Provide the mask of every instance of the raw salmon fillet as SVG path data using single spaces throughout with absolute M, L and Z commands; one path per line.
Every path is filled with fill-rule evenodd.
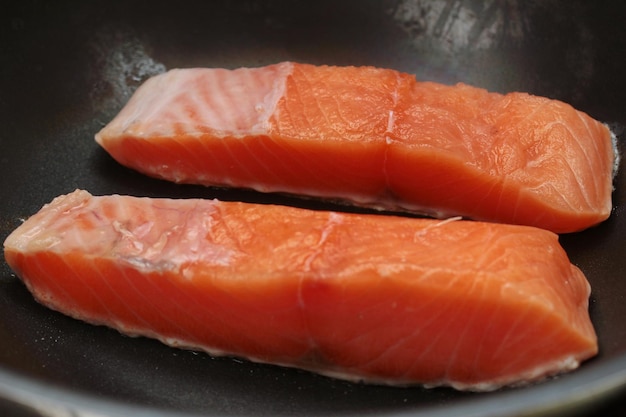
M 287 62 L 260 68 L 172 70 L 144 82 L 117 116 L 95 136 L 98 143 L 120 163 L 151 176 L 181 183 L 250 188 L 265 192 L 280 192 L 337 200 L 389 210 L 405 210 L 443 218 L 460 215 L 474 219 L 539 226 L 558 233 L 581 230 L 601 222 L 610 215 L 613 172 L 616 166 L 613 136 L 606 126 L 565 103 L 520 93 L 501 95 L 465 85 L 447 86 L 429 82 L 417 82 L 413 76 L 388 69 L 317 66 Z
M 5 259 L 41 303 L 79 319 L 116 328 L 122 333 L 157 338 L 169 345 L 246 358 L 254 361 L 297 367 L 340 378 L 386 384 L 448 385 L 463 390 L 492 390 L 504 385 L 525 383 L 573 369 L 597 352 L 596 336 L 588 314 L 589 285 L 581 271 L 571 264 L 553 232 L 532 227 L 458 220 L 437 220 L 307 210 L 289 207 L 194 199 L 180 200 L 109 196 L 96 197 L 79 190 L 54 200 L 17 228 L 4 242 Z

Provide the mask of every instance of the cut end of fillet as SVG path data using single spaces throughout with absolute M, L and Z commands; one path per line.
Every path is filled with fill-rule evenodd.
M 150 79 L 142 85 L 121 112 L 95 136 L 98 143 L 120 163 L 154 177 L 182 183 L 249 188 L 264 192 L 280 192 L 344 201 L 358 205 L 447 217 L 458 215 L 478 220 L 530 225 L 561 233 L 578 231 L 605 221 L 611 213 L 612 176 L 619 160 L 608 127 L 563 102 L 521 93 L 499 94 L 462 84 L 449 86 L 428 82 L 417 82 L 413 76 L 392 70 L 364 67 L 315 66 L 295 63 L 282 63 L 261 68 L 173 70 Z
M 151 199 L 122 196 L 94 197 L 83 190 L 59 197 L 17 228 L 4 242 L 5 259 L 41 303 L 89 323 L 107 325 L 127 334 L 154 337 L 169 345 L 246 358 L 261 362 L 296 367 L 350 380 L 397 385 L 446 385 L 465 390 L 492 390 L 501 386 L 527 383 L 576 368 L 584 360 L 597 353 L 597 339 L 588 314 L 589 285 L 581 271 L 570 263 L 555 234 L 537 228 L 465 221 L 446 221 L 304 210 L 286 207 L 202 200 Z
M 293 63 L 282 63 L 259 69 L 249 69 L 243 68 L 234 70 L 216 69 L 212 72 L 211 77 L 207 78 L 204 69 L 175 69 L 151 78 L 132 96 L 129 102 L 109 126 L 110 130 L 121 134 L 150 140 L 151 135 L 157 130 L 164 137 L 171 137 L 187 135 L 196 136 L 211 134 L 216 136 L 239 137 L 264 133 L 267 129 L 268 118 L 274 113 L 278 101 L 284 94 L 286 77 L 293 71 Z M 106 149 L 112 138 L 105 129 L 96 135 L 96 141 Z

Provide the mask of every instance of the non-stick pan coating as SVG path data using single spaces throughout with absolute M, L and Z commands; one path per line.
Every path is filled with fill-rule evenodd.
M 416 74 L 418 78 L 448 83 L 464 82 L 499 92 L 524 91 L 563 100 L 607 123 L 621 136 L 626 120 L 626 78 L 624 70 L 626 2 L 492 0 L 302 1 L 30 1 L 4 3 L 0 31 L 0 240 L 52 198 L 80 187 L 98 195 L 116 193 L 146 196 L 199 197 L 268 202 L 318 208 L 346 208 L 247 191 L 180 186 L 148 178 L 117 165 L 93 140 L 93 135 L 116 114 L 135 88 L 149 76 L 176 67 L 222 67 L 257 66 L 288 60 L 317 64 L 374 65 Z M 2 260 L 0 269 L 0 407 L 19 415 L 52 415 L 55 410 L 134 416 L 175 412 L 211 416 L 310 415 L 420 415 L 451 416 L 523 414 L 552 415 L 584 414 L 595 410 L 608 397 L 620 404 L 626 379 L 626 175 L 622 169 L 616 177 L 613 216 L 598 227 L 560 239 L 573 261 L 584 271 L 592 285 L 591 316 L 599 336 L 600 354 L 573 373 L 536 385 L 484 394 L 459 393 L 449 389 L 397 388 L 353 384 L 303 372 L 172 349 L 149 339 L 124 337 L 112 330 L 84 324 L 39 306 Z

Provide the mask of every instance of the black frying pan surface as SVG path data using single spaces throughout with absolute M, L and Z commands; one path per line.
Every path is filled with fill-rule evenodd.
M 523 91 L 563 100 L 611 125 L 619 136 L 626 124 L 626 78 L 624 70 L 626 2 L 490 0 L 304 1 L 248 1 L 204 2 L 116 1 L 21 1 L 3 5 L 0 32 L 0 240 L 53 197 L 82 187 L 94 194 L 120 193 L 145 196 L 198 197 L 277 203 L 316 208 L 347 209 L 278 195 L 177 185 L 151 179 L 119 166 L 94 142 L 93 135 L 118 112 L 134 89 L 149 76 L 174 67 L 222 67 L 257 66 L 288 60 L 317 64 L 374 65 L 416 74 L 420 79 L 451 83 L 462 81 L 498 92 Z M 590 311 L 599 336 L 600 354 L 574 372 L 536 385 L 483 394 L 461 393 L 448 389 L 396 388 L 353 384 L 299 371 L 172 349 L 149 339 L 124 337 L 114 331 L 81 323 L 38 305 L 3 260 L 0 266 L 0 409 L 18 416 L 43 415 L 206 415 L 211 416 L 310 415 L 460 416 L 483 415 L 581 415 L 596 410 L 608 397 L 622 407 L 626 377 L 626 175 L 623 170 L 616 176 L 613 217 L 599 226 L 561 239 L 573 262 L 585 272 L 593 288 Z

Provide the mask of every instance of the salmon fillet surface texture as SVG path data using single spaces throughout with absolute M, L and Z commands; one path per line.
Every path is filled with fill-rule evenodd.
M 565 103 L 520 93 L 503 95 L 465 85 L 447 86 L 429 82 L 417 82 L 413 76 L 388 69 L 317 66 L 287 62 L 260 68 L 172 70 L 144 82 L 117 116 L 95 136 L 98 143 L 120 163 L 151 176 L 182 183 L 249 188 L 265 192 L 280 192 L 331 199 L 382 209 L 409 211 L 445 218 L 459 215 L 475 219 L 537 226 L 559 233 L 581 230 L 605 220 L 610 214 L 613 173 L 617 166 L 613 135 L 606 126 Z
M 92 197 L 87 191 L 76 191 L 56 199 L 17 228 L 4 242 L 6 260 L 42 304 L 84 321 L 110 326 L 126 334 L 157 338 L 169 345 L 205 351 L 214 355 L 230 355 L 266 363 L 296 367 L 343 379 L 395 385 L 422 384 L 429 386 L 449 385 L 461 390 L 491 390 L 505 385 L 526 383 L 576 368 L 582 360 L 597 354 L 597 340 L 588 313 L 589 284 L 580 270 L 571 264 L 553 232 L 531 227 L 467 221 L 450 221 L 316 211 L 277 206 L 203 200 L 152 199 L 123 196 Z

